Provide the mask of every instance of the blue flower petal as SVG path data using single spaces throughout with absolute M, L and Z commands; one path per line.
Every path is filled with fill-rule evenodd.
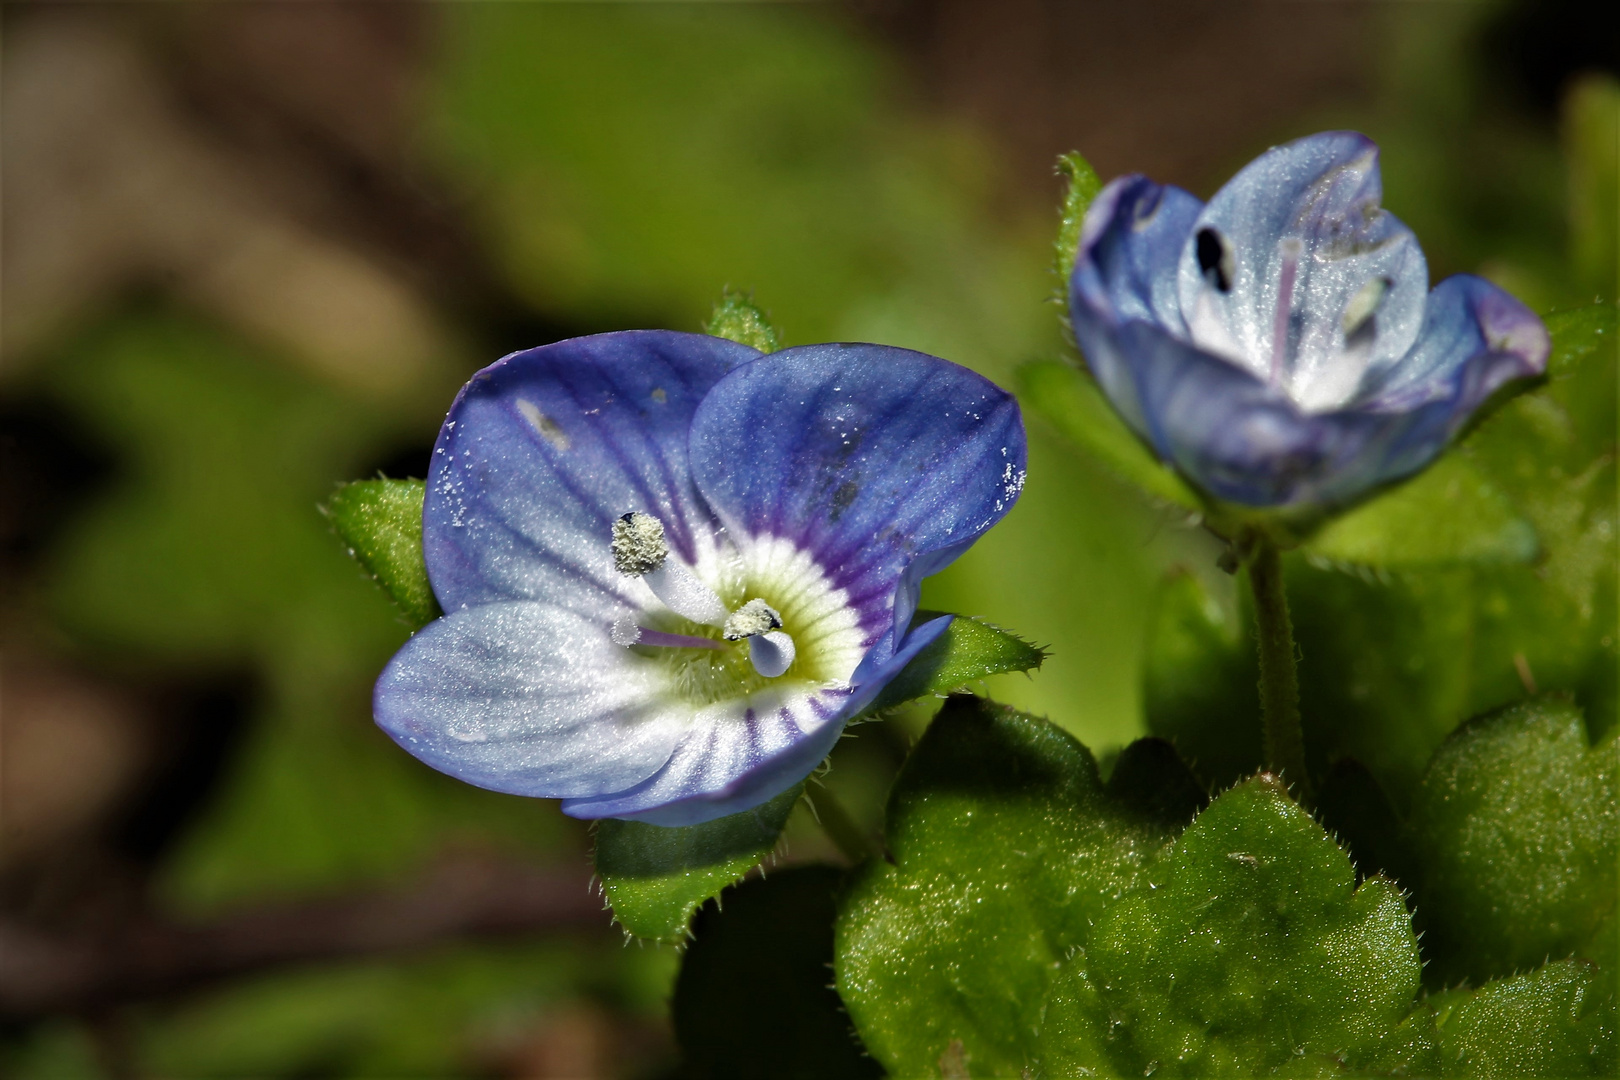
M 1523 303 L 1491 282 L 1472 275 L 1456 275 L 1440 283 L 1429 296 L 1419 338 L 1407 356 L 1366 388 L 1359 406 L 1385 412 L 1408 410 L 1430 402 L 1449 401 L 1458 426 L 1483 400 L 1507 381 L 1544 372 L 1551 342 L 1543 322 Z
M 1186 335 L 1177 288 L 1177 270 L 1185 242 L 1203 205 L 1195 197 L 1171 185 L 1159 185 L 1141 176 L 1126 176 L 1111 182 L 1095 199 L 1086 216 L 1070 286 L 1071 323 L 1091 371 L 1106 394 L 1133 427 L 1144 434 L 1149 424 L 1137 399 L 1134 376 L 1104 339 L 1106 329 L 1132 319 L 1160 325 L 1179 335 Z
M 571 816 L 589 819 L 609 817 L 642 821 L 663 826 L 694 825 L 750 809 L 800 783 L 831 751 L 844 729 L 845 721 L 865 708 L 911 660 L 946 629 L 953 618 L 946 615 L 919 626 L 908 635 L 901 649 L 880 664 L 868 657 L 852 680 L 854 691 L 822 695 L 799 707 L 698 724 L 657 773 L 635 788 L 605 797 L 566 800 L 561 809 Z
M 1256 376 L 1280 384 L 1308 410 L 1323 411 L 1340 406 L 1356 394 L 1364 371 L 1381 371 L 1406 353 L 1418 334 L 1428 286 L 1426 260 L 1410 229 L 1378 205 L 1382 194 L 1377 145 L 1359 133 L 1329 131 L 1274 148 L 1250 163 L 1220 190 L 1198 216 L 1181 255 L 1178 283 L 1181 313 L 1195 345 L 1248 366 Z M 1227 260 L 1220 271 L 1211 266 L 1218 256 Z
M 590 796 L 634 787 L 663 766 L 689 729 L 692 710 L 666 693 L 660 669 L 651 661 L 610 641 L 610 624 L 557 606 L 523 601 L 484 604 L 449 613 L 411 638 L 389 664 L 375 686 L 375 721 L 404 749 L 433 767 L 477 786 L 520 795 L 557 798 Z
M 916 582 L 901 577 L 915 560 L 937 571 L 1006 513 L 1022 487 L 1027 453 L 1018 406 L 1009 394 L 965 368 L 923 354 L 882 346 L 833 344 L 787 349 L 740 368 L 718 383 L 697 409 L 691 433 L 691 464 L 699 490 L 727 527 L 740 535 L 782 537 L 809 552 L 862 613 L 862 624 L 886 632 L 872 644 L 879 662 L 892 655 L 916 607 Z
M 436 595 L 445 611 L 500 600 L 541 598 L 597 613 L 616 610 L 625 582 L 614 572 L 608 545 L 612 519 L 634 509 L 659 516 L 674 550 L 690 564 L 711 520 L 692 484 L 687 462 L 689 428 L 698 402 L 726 372 L 761 355 L 754 349 L 714 337 L 662 331 L 628 331 L 574 339 L 510 355 L 476 375 L 455 400 L 435 448 L 424 513 L 424 554 Z
M 1181 256 L 1203 206 L 1192 194 L 1171 185 L 1160 185 L 1139 174 L 1112 180 L 1094 200 L 1084 223 L 1072 286 L 1079 298 L 1117 323 L 1133 318 L 1155 323 L 1179 333 L 1184 333 L 1177 279 Z

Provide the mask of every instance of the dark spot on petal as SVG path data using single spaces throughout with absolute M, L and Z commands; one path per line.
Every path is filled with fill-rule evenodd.
M 1214 228 L 1206 227 L 1199 230 L 1196 237 L 1196 250 L 1200 271 L 1222 293 L 1230 292 L 1232 285 L 1233 260 L 1224 240 Z
M 854 481 L 846 480 L 834 492 L 831 501 L 830 521 L 834 522 L 838 521 L 844 511 L 848 509 L 858 495 L 859 487 Z

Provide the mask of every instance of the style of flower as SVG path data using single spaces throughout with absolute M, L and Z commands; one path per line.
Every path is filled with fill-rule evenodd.
M 1505 383 L 1544 372 L 1550 342 L 1542 322 L 1513 296 L 1477 276 L 1454 275 L 1430 291 L 1425 257 L 1412 231 L 1382 207 L 1377 145 L 1355 132 L 1328 132 L 1274 148 L 1247 165 L 1205 205 L 1181 189 L 1134 175 L 1115 179 L 1099 194 L 1086 215 L 1069 290 L 1073 330 L 1091 369 L 1111 403 L 1156 453 L 1208 495 L 1228 504 L 1310 515 L 1342 506 L 1428 465 L 1490 395 Z
M 873 345 L 816 345 L 767 354 L 723 339 L 655 330 L 589 336 L 510 355 L 475 375 L 455 401 L 436 444 L 424 511 L 423 548 L 433 589 L 446 614 L 409 640 L 375 686 L 375 719 L 407 752 L 478 787 L 560 800 L 568 815 L 689 825 L 748 809 L 792 787 L 824 760 L 843 729 L 914 656 L 947 628 L 949 615 L 912 626 L 922 579 L 948 565 L 1009 510 L 1024 483 L 1026 453 L 1020 413 L 1012 397 L 965 368 L 923 354 Z

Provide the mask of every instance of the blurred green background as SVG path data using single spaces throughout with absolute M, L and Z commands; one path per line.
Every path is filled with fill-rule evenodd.
M 465 377 L 503 353 L 571 335 L 636 326 L 696 330 L 726 286 L 751 290 L 792 343 L 857 339 L 921 349 L 968 365 L 1009 387 L 1018 364 L 1064 355 L 1051 261 L 1058 152 L 1079 148 L 1105 177 L 1140 170 L 1203 195 L 1264 146 L 1326 127 L 1355 126 L 1383 144 L 1387 205 L 1421 236 L 1433 275 L 1483 271 L 1542 309 L 1615 296 L 1616 41 L 1572 3 L 1342 4 L 894 0 L 867 4 L 285 4 L 7 5 L 4 10 L 4 595 L 3 916 L 17 932 L 103 943 L 143 919 L 204 921 L 363 890 L 432 906 L 461 859 L 501 878 L 521 867 L 557 867 L 576 909 L 587 887 L 589 836 L 551 804 L 479 792 L 436 775 L 399 751 L 369 723 L 369 683 L 407 632 L 327 529 L 316 508 L 339 480 L 422 474 L 442 410 Z M 607 919 L 568 918 L 420 933 L 406 944 L 150 994 L 0 998 L 4 1075 L 652 1077 L 679 1068 L 664 1013 L 676 952 L 625 946 Z M 925 590 L 925 605 L 982 616 L 1051 648 L 1042 672 L 991 680 L 990 694 L 1063 724 L 1104 756 L 1143 732 L 1144 649 L 1159 583 L 1183 566 L 1230 606 L 1212 540 L 1126 487 L 1030 413 L 1030 483 L 1007 521 Z M 827 782 L 863 822 L 876 823 L 889 776 L 927 713 L 912 713 L 845 739 Z M 789 827 L 786 861 L 838 858 L 801 810 Z M 47 955 L 31 979 L 68 970 Z

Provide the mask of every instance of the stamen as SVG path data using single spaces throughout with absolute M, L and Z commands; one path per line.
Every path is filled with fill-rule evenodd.
M 756 598 L 749 601 L 727 619 L 722 633 L 726 640 L 735 641 L 748 638 L 778 629 L 783 625 L 780 614 L 762 599 Z
M 653 515 L 630 511 L 613 522 L 611 549 L 616 567 L 621 574 L 628 576 L 641 576 L 657 569 L 666 561 L 669 551 L 662 522 Z
M 679 561 L 669 559 L 669 549 L 662 522 L 654 515 L 631 511 L 613 522 L 611 548 L 616 568 L 623 575 L 641 577 L 659 600 L 675 613 L 700 624 L 718 626 L 724 625 L 729 613 L 716 594 Z
M 790 635 L 778 630 L 748 637 L 750 659 L 757 673 L 766 678 L 775 678 L 786 672 L 796 659 L 796 647 Z
M 1270 380 L 1273 386 L 1281 385 L 1286 363 L 1293 294 L 1296 282 L 1299 261 L 1303 248 L 1302 241 L 1294 237 L 1286 237 L 1279 243 L 1279 251 L 1282 258 L 1273 330 L 1273 345 L 1270 370 Z
M 1348 301 L 1341 316 L 1341 328 L 1348 348 L 1354 348 L 1362 337 L 1372 337 L 1376 332 L 1376 314 L 1393 283 L 1388 277 L 1377 277 L 1366 282 Z

